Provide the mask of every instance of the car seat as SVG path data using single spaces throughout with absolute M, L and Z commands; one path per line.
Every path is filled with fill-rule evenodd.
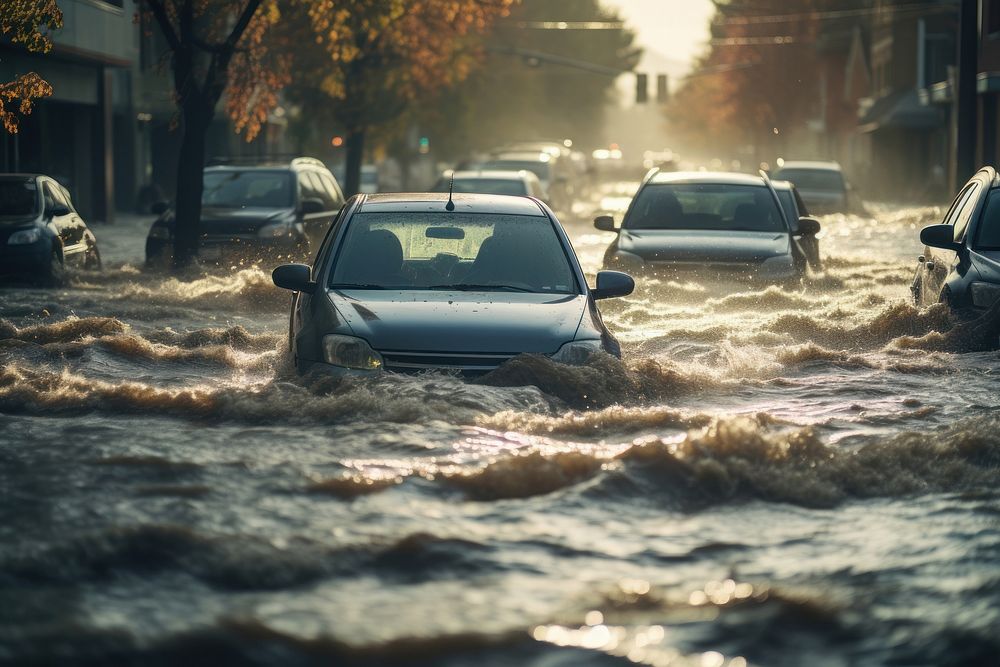
M 350 254 L 342 259 L 345 263 L 337 273 L 346 282 L 387 286 L 400 286 L 408 282 L 401 273 L 403 261 L 403 252 L 399 239 L 390 231 L 376 229 L 366 233 L 349 248 Z

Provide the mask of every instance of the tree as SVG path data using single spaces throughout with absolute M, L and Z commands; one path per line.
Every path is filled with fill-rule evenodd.
M 595 0 L 534 0 L 515 6 L 507 20 L 498 23 L 487 39 L 485 60 L 457 89 L 445 91 L 435 103 L 425 105 L 420 121 L 433 137 L 437 151 L 454 158 L 466 157 L 470 150 L 486 150 L 513 140 L 556 139 L 572 138 L 580 147 L 596 147 L 606 144 L 605 112 L 615 88 L 615 77 L 543 60 L 537 61 L 523 54 L 538 53 L 618 71 L 631 71 L 639 61 L 642 51 L 634 45 L 634 34 L 624 26 L 597 30 L 546 29 L 557 22 L 621 24 L 622 17 Z
M 288 23 L 285 28 L 299 33 L 307 25 L 315 36 L 312 45 L 302 39 L 298 55 L 296 84 L 289 93 L 296 102 L 330 116 L 346 133 L 346 190 L 352 194 L 358 191 L 366 138 L 371 131 L 395 122 L 418 101 L 465 78 L 478 58 L 477 36 L 488 30 L 495 20 L 507 13 L 514 0 L 296 0 L 299 20 Z
M 0 4 L 0 35 L 7 37 L 13 44 L 21 45 L 31 52 L 48 53 L 52 47 L 50 32 L 63 26 L 63 15 L 55 0 L 3 0 Z M 30 72 L 7 82 L 0 81 L 0 120 L 6 132 L 15 133 L 19 130 L 18 115 L 27 115 L 31 113 L 34 101 L 51 95 L 53 91 L 51 85 L 35 72 Z
M 250 140 L 256 136 L 266 120 L 268 111 L 277 105 L 279 91 L 289 79 L 290 56 L 270 47 L 269 36 L 281 18 L 277 0 L 138 0 L 142 24 L 148 28 L 155 26 L 162 34 L 169 48 L 169 62 L 182 135 L 178 165 L 177 191 L 175 199 L 174 268 L 185 267 L 195 259 L 199 245 L 206 135 L 215 116 L 218 101 L 226 94 L 225 108 L 236 128 Z
M 820 74 L 823 42 L 851 35 L 852 27 L 865 20 L 863 12 L 844 11 L 871 8 L 871 0 L 713 0 L 716 6 L 710 47 L 696 63 L 693 73 L 674 97 L 667 113 L 673 128 L 693 146 L 725 152 L 735 147 L 755 147 L 757 159 L 770 159 L 789 150 L 795 133 L 805 128 L 810 120 L 823 116 Z

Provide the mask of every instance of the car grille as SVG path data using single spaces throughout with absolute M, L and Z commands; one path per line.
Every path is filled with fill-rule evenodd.
M 386 369 L 391 371 L 412 373 L 427 370 L 456 370 L 466 374 L 482 374 L 493 370 L 514 357 L 517 353 L 471 353 L 451 354 L 436 352 L 382 351 L 381 355 Z

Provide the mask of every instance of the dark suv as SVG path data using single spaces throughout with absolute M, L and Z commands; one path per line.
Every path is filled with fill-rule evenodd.
M 307 258 L 312 247 L 317 247 L 344 202 L 342 191 L 335 178 L 319 159 L 302 157 L 289 162 L 247 165 L 219 164 L 205 168 L 199 258 L 207 263 L 246 259 L 284 260 Z M 172 207 L 162 203 L 153 210 L 161 215 L 152 225 L 146 240 L 146 261 L 150 266 L 169 260 L 173 244 L 174 212 Z

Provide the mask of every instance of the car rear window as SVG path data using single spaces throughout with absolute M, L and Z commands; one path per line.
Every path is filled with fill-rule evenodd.
M 0 180 L 0 216 L 20 216 L 33 215 L 38 212 L 38 191 L 34 181 L 26 179 Z
M 625 229 L 704 230 L 777 232 L 787 231 L 781 214 L 769 189 L 763 186 L 705 183 L 650 184 L 641 189 L 631 207 L 623 225 Z
M 533 216 L 446 213 L 380 213 L 359 213 L 351 219 L 335 261 L 330 281 L 330 287 L 405 290 L 481 286 L 487 291 L 524 291 L 550 293 L 580 293 L 574 270 L 551 221 L 547 217 Z
M 825 169 L 788 169 L 778 171 L 773 178 L 790 181 L 799 189 L 838 192 L 843 192 L 845 187 L 842 175 L 839 171 Z

